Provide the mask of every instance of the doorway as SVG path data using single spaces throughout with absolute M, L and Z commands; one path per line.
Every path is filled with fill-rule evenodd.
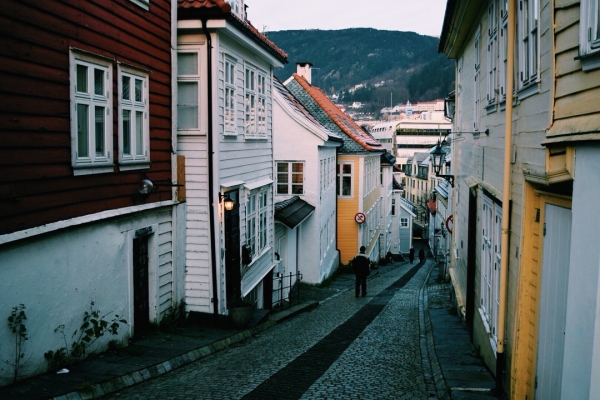
M 138 337 L 146 332 L 150 325 L 149 312 L 149 262 L 148 247 L 149 235 L 145 235 L 134 238 L 133 243 L 133 262 L 134 308 L 134 337 Z
M 234 202 L 234 208 L 228 211 L 223 208 L 224 216 L 224 228 L 225 258 L 226 298 L 228 307 L 235 298 L 241 296 L 241 281 L 240 248 L 240 231 L 239 208 L 239 201 L 238 190 L 226 192 Z
M 543 231 L 543 246 L 540 307 L 539 316 L 535 398 L 547 400 L 560 399 L 564 349 L 564 337 L 566 322 L 566 309 L 571 237 L 571 223 L 572 217 L 570 209 L 546 203 Z

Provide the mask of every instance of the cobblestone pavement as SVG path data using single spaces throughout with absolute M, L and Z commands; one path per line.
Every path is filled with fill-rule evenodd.
M 405 265 L 368 281 L 368 297 L 355 298 L 352 290 L 344 292 L 310 312 L 299 315 L 272 328 L 248 340 L 175 371 L 108 397 L 118 399 L 384 399 L 429 399 L 433 397 L 427 389 L 421 354 L 419 319 L 419 293 L 434 261 L 429 261 L 421 268 Z

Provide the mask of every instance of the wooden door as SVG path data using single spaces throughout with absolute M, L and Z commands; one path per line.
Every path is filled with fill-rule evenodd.
M 540 400 L 560 400 L 564 347 L 564 338 L 566 318 L 566 308 L 571 236 L 571 210 L 546 203 L 545 212 L 542 266 L 540 309 L 538 331 L 538 345 L 535 390 L 535 399 Z
M 138 337 L 146 332 L 149 325 L 149 282 L 148 278 L 149 270 L 148 266 L 149 262 L 148 251 L 148 235 L 137 237 L 133 239 L 133 273 L 134 295 L 134 336 Z

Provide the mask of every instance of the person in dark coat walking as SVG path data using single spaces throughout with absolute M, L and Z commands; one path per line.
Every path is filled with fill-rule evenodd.
M 425 260 L 425 253 L 423 248 L 422 247 L 419 251 L 419 258 L 421 263 L 423 263 Z
M 411 246 L 410 250 L 409 251 L 409 260 L 411 264 L 413 263 L 415 254 L 415 250 L 414 247 Z
M 355 283 L 355 297 L 358 297 L 361 289 L 362 289 L 362 297 L 366 296 L 367 292 L 367 288 L 366 283 L 367 277 L 370 273 L 370 259 L 366 256 L 365 251 L 366 250 L 365 246 L 361 246 L 360 251 L 354 258 L 352 262 L 353 269 L 356 278 Z

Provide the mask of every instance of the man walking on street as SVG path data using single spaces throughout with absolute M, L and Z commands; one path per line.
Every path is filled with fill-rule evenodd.
M 352 262 L 353 270 L 355 274 L 356 278 L 355 285 L 355 297 L 359 296 L 360 289 L 362 289 L 362 296 L 365 297 L 367 293 L 367 289 L 366 284 L 367 277 L 370 273 L 370 262 L 369 258 L 365 254 L 366 247 L 361 245 L 360 251 L 354 258 Z
M 425 252 L 423 248 L 422 247 L 419 251 L 419 258 L 421 263 L 424 263 L 425 259 Z
M 413 263 L 415 254 L 415 250 L 414 247 L 411 246 L 410 250 L 409 251 L 409 260 L 411 264 Z

